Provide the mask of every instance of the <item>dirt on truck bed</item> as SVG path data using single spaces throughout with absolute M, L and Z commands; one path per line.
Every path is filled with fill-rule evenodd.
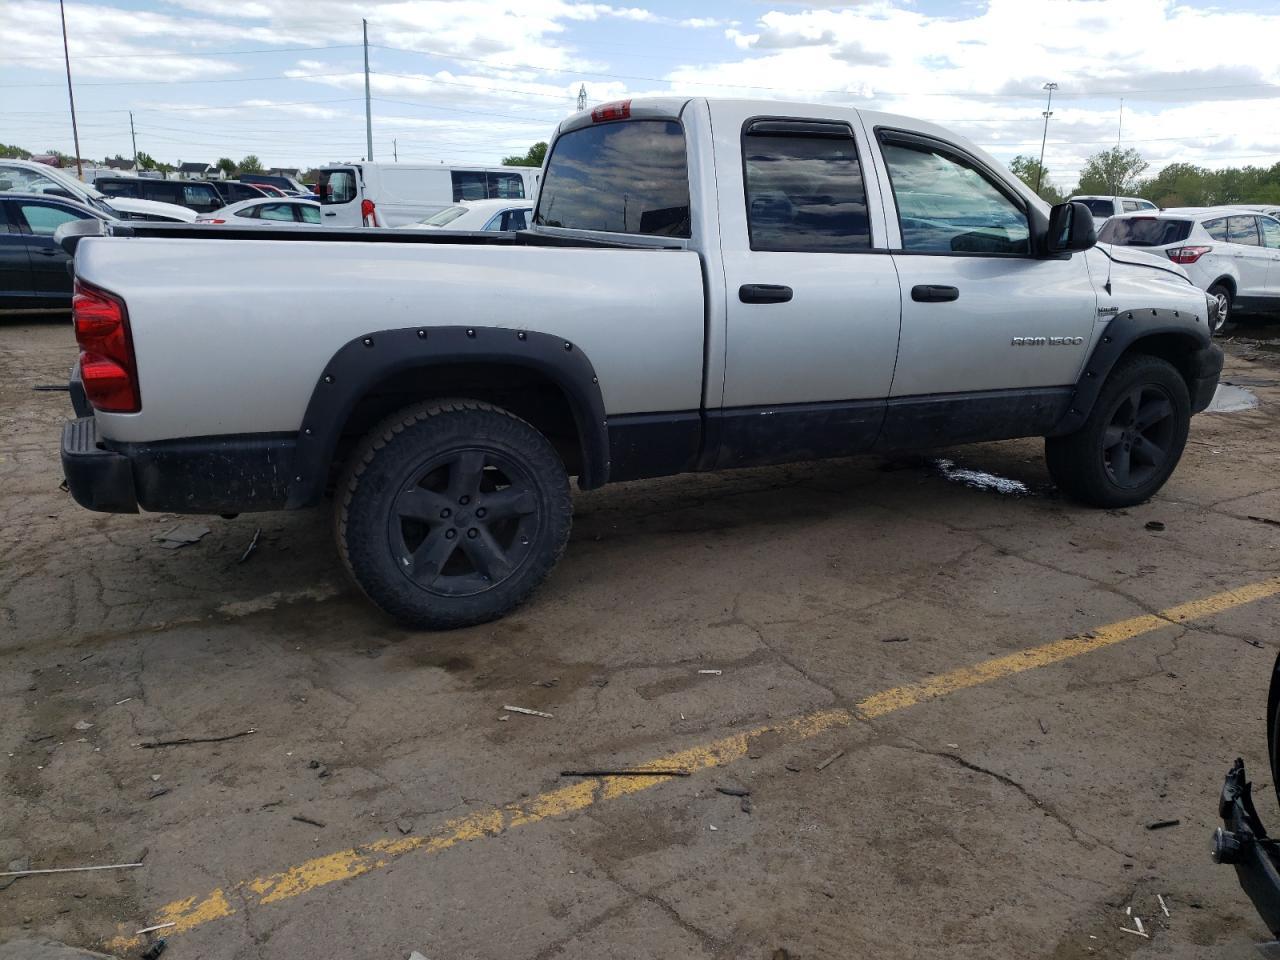
M 1280 636 L 1280 356 L 1255 343 L 1227 342 L 1228 412 L 1196 416 L 1183 463 L 1156 499 L 1132 510 L 1094 511 L 1063 502 L 1049 486 L 1038 441 L 985 444 L 907 460 L 857 459 L 626 484 L 580 495 L 567 557 L 530 603 L 500 623 L 446 634 L 409 633 L 386 620 L 347 583 L 335 555 L 328 511 L 216 518 L 86 513 L 59 488 L 58 442 L 68 396 L 32 388 L 64 382 L 76 350 L 66 322 L 0 325 L 0 870 L 141 864 L 104 870 L 0 879 L 0 942 L 45 938 L 133 958 L 164 936 L 167 958 L 489 958 L 926 958 L 1245 957 L 1266 933 L 1230 871 L 1207 856 L 1223 773 L 1239 753 L 1255 775 L 1263 820 L 1280 822 L 1266 764 L 1265 693 Z M 689 776 L 563 776 L 564 771 L 683 771 Z

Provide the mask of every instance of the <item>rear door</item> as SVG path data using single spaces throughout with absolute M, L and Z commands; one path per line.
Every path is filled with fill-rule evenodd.
M 1280 301 L 1280 221 L 1268 216 L 1261 216 L 1257 218 L 1261 232 L 1263 247 L 1269 258 L 1264 296 L 1273 299 L 1272 310 Z
M 1227 218 L 1227 242 L 1231 245 L 1230 252 L 1236 263 L 1239 279 L 1237 297 L 1250 298 L 1266 296 L 1267 278 L 1270 256 L 1268 250 L 1263 247 L 1256 216 L 1250 215 L 1232 215 Z
M 1031 435 L 1049 427 L 1064 410 L 1090 344 L 1098 300 L 1082 253 L 1042 259 L 1034 255 L 1029 201 L 982 159 L 960 146 L 923 133 L 879 127 L 876 132 L 888 180 L 883 193 L 896 205 L 888 221 L 902 293 L 901 336 L 885 429 L 885 447 L 965 441 L 1003 433 L 1008 436 Z
M 35 304 L 35 295 L 30 262 L 27 250 L 27 237 L 14 209 L 15 201 L 5 200 L 0 197 L 0 313 L 32 308 Z
M 879 430 L 892 378 L 899 331 L 900 291 L 886 237 L 865 134 L 852 111 L 791 111 L 763 116 L 757 104 L 725 102 L 711 104 L 727 307 L 727 343 L 722 410 L 708 412 L 720 427 L 720 467 L 857 453 L 870 448 Z

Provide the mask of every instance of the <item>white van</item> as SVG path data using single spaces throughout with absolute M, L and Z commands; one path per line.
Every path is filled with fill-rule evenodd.
M 362 226 L 394 227 L 419 221 L 462 200 L 533 198 L 536 193 L 540 168 L 512 166 L 451 167 L 442 164 L 380 163 L 362 163 L 330 164 L 320 170 L 316 189 L 322 209 L 322 222 L 328 226 Z

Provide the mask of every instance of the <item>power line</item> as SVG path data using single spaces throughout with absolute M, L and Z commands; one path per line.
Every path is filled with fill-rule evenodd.
M 357 44 L 342 44 L 338 45 L 304 46 L 225 51 L 192 51 L 185 53 L 137 53 L 106 55 L 77 55 L 76 60 L 125 59 L 133 60 L 144 59 L 199 58 L 203 57 L 247 55 L 301 52 L 358 48 Z M 6 61 L 62 60 L 62 56 L 48 55 L 7 57 Z

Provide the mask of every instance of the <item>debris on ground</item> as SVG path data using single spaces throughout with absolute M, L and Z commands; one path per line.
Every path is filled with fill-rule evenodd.
M 303 815 L 294 815 L 290 818 L 295 821 L 314 826 L 318 828 L 325 828 L 326 824 L 325 823 Z
M 395 823 L 396 829 L 403 835 L 407 835 L 411 833 L 414 827 L 414 823 L 410 820 L 402 818 L 396 820 Z
M 690 776 L 690 772 L 682 769 L 593 769 L 581 771 L 569 770 L 559 772 L 561 777 L 630 776 L 644 777 L 649 776 L 662 776 L 685 777 Z
M 171 792 L 171 789 L 166 787 L 161 787 L 150 792 L 147 799 L 150 800 L 156 799 Z
M 1043 720 L 1038 718 L 1038 723 L 1043 734 L 1047 735 L 1049 731 L 1047 724 Z
M 1180 824 L 1180 819 L 1162 819 L 1150 822 L 1146 824 L 1146 829 L 1152 831 L 1176 826 Z
M 716 792 L 733 797 L 746 797 L 750 796 L 750 790 L 742 787 L 734 786 L 715 786 Z
M 7 867 L 7 871 L 12 874 L 20 874 L 30 869 L 30 861 L 29 857 L 23 857 L 9 861 Z M 20 877 L 15 875 L 0 879 L 0 892 L 17 881 Z
M 157 960 L 164 952 L 167 947 L 167 941 L 163 937 L 154 941 L 141 955 L 141 960 Z
M 752 806 L 750 798 L 746 797 L 743 797 L 740 802 L 740 810 L 744 813 L 749 815 L 752 811 Z
M 881 638 L 881 643 L 900 643 L 909 642 L 910 637 L 902 636 L 896 636 L 892 637 Z
M 1248 519 L 1268 525 L 1280 526 L 1280 520 L 1272 519 L 1273 518 L 1252 515 L 1248 515 Z
M 797 773 L 801 771 L 801 768 L 797 765 L 791 763 L 787 763 L 783 765 L 785 769 L 790 772 Z
M 723 672 L 721 669 L 700 669 L 696 672 L 700 675 L 704 675 L 721 676 Z
M 257 527 L 247 547 L 237 561 L 237 564 L 244 564 L 249 558 L 257 549 L 262 531 L 262 527 Z
M 206 743 L 219 743 L 251 735 L 257 732 L 255 728 L 223 736 L 207 737 L 186 737 L 170 740 L 143 742 L 137 745 L 144 749 L 154 749 L 162 747 Z
M 91 729 L 94 725 L 93 723 L 83 720 L 79 720 L 74 725 L 74 729 L 82 732 Z
M 552 714 L 528 708 L 509 705 L 503 705 L 502 709 L 510 712 L 551 719 L 555 717 Z
M 834 753 L 823 760 L 816 765 L 815 770 L 820 771 L 824 769 L 836 760 L 843 756 L 845 751 L 843 750 L 839 750 Z
M 709 827 L 710 831 L 718 831 L 718 827 L 713 824 L 712 823 Z
M 134 868 L 143 866 L 141 862 L 56 868 L 10 870 L 5 872 L 0 872 L 0 877 L 17 877 L 48 874 L 56 874 Z
M 429 959 L 418 951 L 414 949 L 410 954 L 407 960 L 427 960 Z
M 1146 530 L 1158 532 L 1163 531 L 1167 528 L 1164 523 L 1160 521 L 1153 520 L 1148 522 L 1144 525 Z
M 554 688 L 559 682 L 559 678 L 558 677 L 547 680 L 532 681 L 530 686 L 540 686 L 546 688 Z
M 1170 912 L 1166 903 L 1162 895 L 1157 894 L 1157 899 L 1165 917 L 1170 917 Z
M 135 931 L 135 935 L 140 935 L 171 927 L 176 926 L 176 921 L 172 921 L 149 926 Z
M 197 524 L 188 523 L 180 524 L 166 532 L 154 535 L 152 539 L 165 549 L 177 549 L 198 542 L 210 532 L 210 528 Z

